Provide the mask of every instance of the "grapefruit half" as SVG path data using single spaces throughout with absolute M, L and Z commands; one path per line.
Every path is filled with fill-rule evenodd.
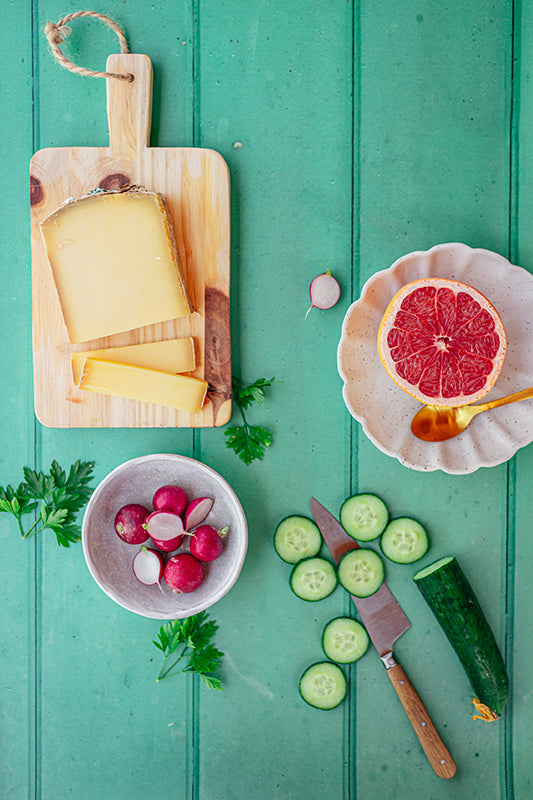
M 379 356 L 386 370 L 395 383 L 422 403 L 443 406 L 454 406 L 476 402 L 491 390 L 501 370 L 506 350 L 506 338 L 503 324 L 495 308 L 479 291 L 463 283 L 443 278 L 425 278 L 406 284 L 394 296 L 384 314 L 378 332 L 378 348 Z

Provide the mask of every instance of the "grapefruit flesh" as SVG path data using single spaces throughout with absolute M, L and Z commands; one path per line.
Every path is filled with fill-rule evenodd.
M 475 402 L 489 392 L 496 380 L 502 367 L 506 349 L 506 338 L 503 324 L 495 308 L 479 291 L 463 283 L 443 278 L 428 278 L 412 282 L 402 287 L 392 299 L 382 319 L 378 334 L 378 350 L 380 358 L 391 378 L 403 389 L 423 403 L 444 406 L 454 406 Z

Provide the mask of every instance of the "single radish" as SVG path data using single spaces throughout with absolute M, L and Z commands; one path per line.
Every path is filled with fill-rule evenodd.
M 165 485 L 156 490 L 152 501 L 154 510 L 163 510 L 170 511 L 176 514 L 181 515 L 188 505 L 188 496 L 184 489 L 176 485 Z
M 160 582 L 163 575 L 164 567 L 164 562 L 161 554 L 155 550 L 144 545 L 142 545 L 140 550 L 133 559 L 132 567 L 136 578 L 142 583 L 146 585 L 158 584 L 161 588 Z
M 191 554 L 201 561 L 206 562 L 212 561 L 219 557 L 223 550 L 223 540 L 229 529 L 228 526 L 219 530 L 209 525 L 202 525 L 191 534 L 189 546 Z
M 170 558 L 166 563 L 163 576 L 165 581 L 173 592 L 178 593 L 188 593 L 192 592 L 198 588 L 202 582 L 203 578 L 203 568 L 201 563 L 191 555 L 187 553 L 180 553 Z
M 183 515 L 184 526 L 186 531 L 189 531 L 202 523 L 210 512 L 214 502 L 211 498 L 201 497 L 192 500 L 188 505 Z
M 341 291 L 339 283 L 333 276 L 330 269 L 325 272 L 315 277 L 311 282 L 309 291 L 310 293 L 311 305 L 306 314 L 306 318 L 312 308 L 317 308 L 323 310 L 333 307 L 339 300 Z
M 117 512 L 114 522 L 114 527 L 117 534 L 122 540 L 129 544 L 140 544 L 144 542 L 149 538 L 149 534 L 144 526 L 150 514 L 149 510 L 142 505 L 133 503 L 125 505 Z
M 180 516 L 172 512 L 164 510 L 158 510 L 153 512 L 148 516 L 144 525 L 145 529 L 152 539 L 160 542 L 173 540 L 184 533 L 184 529 L 183 522 Z
M 168 540 L 164 540 L 156 539 L 152 536 L 152 541 L 155 546 L 160 550 L 164 552 L 170 552 L 177 549 L 181 544 L 185 534 L 180 534 L 172 539 Z

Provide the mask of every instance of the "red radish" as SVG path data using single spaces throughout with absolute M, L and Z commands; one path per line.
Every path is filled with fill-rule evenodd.
M 315 277 L 311 283 L 309 291 L 310 293 L 311 305 L 306 314 L 307 316 L 312 308 L 317 308 L 323 310 L 333 307 L 339 300 L 341 291 L 339 283 L 333 276 L 330 269 L 325 272 Z
M 186 531 L 189 531 L 202 523 L 209 513 L 213 505 L 213 501 L 211 498 L 201 497 L 192 500 L 187 507 L 183 515 L 184 525 Z
M 188 502 L 188 497 L 184 489 L 176 485 L 166 485 L 159 488 L 154 494 L 152 502 L 155 510 L 163 510 L 170 511 L 176 514 L 181 515 L 187 506 Z
M 219 557 L 223 550 L 223 539 L 229 530 L 228 526 L 219 530 L 209 525 L 203 525 L 196 529 L 191 535 L 189 548 L 192 555 L 201 561 L 206 562 L 212 561 Z
M 152 541 L 155 546 L 160 550 L 166 552 L 170 552 L 177 549 L 181 544 L 185 534 L 181 534 L 170 540 L 164 540 L 156 539 L 152 537 Z
M 140 550 L 134 558 L 132 563 L 133 571 L 137 579 L 142 583 L 146 585 L 152 585 L 157 583 L 161 588 L 160 583 L 164 569 L 164 562 L 160 553 L 153 549 L 142 545 Z
M 188 593 L 192 592 L 198 588 L 202 582 L 203 578 L 203 569 L 201 563 L 191 555 L 187 553 L 181 553 L 170 558 L 167 562 L 164 571 L 164 579 L 173 592 L 178 593 Z
M 140 544 L 144 542 L 149 538 L 149 534 L 145 528 L 144 525 L 150 514 L 149 510 L 142 505 L 133 503 L 123 506 L 117 513 L 115 517 L 114 524 L 115 531 L 122 540 L 129 544 Z
M 171 541 L 184 533 L 183 523 L 181 517 L 172 512 L 164 510 L 159 510 L 151 513 L 147 518 L 144 527 L 153 540 L 164 541 Z

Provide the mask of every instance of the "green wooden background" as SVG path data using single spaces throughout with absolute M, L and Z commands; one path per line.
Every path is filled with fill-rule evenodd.
M 246 380 L 274 376 L 279 379 L 253 420 L 270 428 L 276 437 L 263 462 L 246 467 L 224 445 L 223 430 L 58 430 L 43 428 L 33 415 L 31 351 L 31 289 L 28 167 L 31 154 L 44 146 L 95 146 L 107 143 L 104 81 L 75 76 L 54 63 L 43 34 L 44 23 L 81 8 L 70 0 L 4 0 L 2 7 L 1 319 L 3 342 L 0 370 L 0 484 L 19 482 L 23 464 L 47 469 L 53 457 L 65 465 L 78 458 L 96 461 L 96 480 L 126 459 L 154 452 L 175 452 L 200 459 L 220 472 L 239 494 L 249 521 L 249 551 L 243 572 L 232 592 L 211 611 L 220 626 L 217 642 L 224 653 L 222 694 L 211 692 L 188 676 L 156 684 L 159 656 L 151 643 L 159 624 L 124 611 L 101 593 L 86 569 L 80 544 L 64 551 L 50 536 L 21 542 L 12 518 L 0 518 L 2 606 L 0 648 L 0 794 L 2 798 L 138 800 L 157 796 L 179 800 L 297 800 L 398 798 L 524 800 L 533 796 L 531 702 L 533 541 L 531 536 L 533 448 L 524 448 L 509 463 L 466 476 L 415 473 L 376 450 L 344 408 L 335 354 L 344 313 L 368 277 L 406 252 L 453 240 L 491 249 L 533 270 L 533 4 L 524 1 L 292 0 L 181 0 L 93 3 L 124 26 L 132 51 L 150 55 L 154 66 L 153 146 L 206 146 L 220 151 L 230 166 L 232 193 L 232 338 L 234 371 Z M 274 554 L 270 540 L 277 521 L 290 512 L 306 513 L 311 493 L 334 511 L 346 495 L 359 489 L 380 492 L 394 514 L 416 515 L 431 530 L 433 557 L 455 552 L 471 579 L 504 652 L 512 682 L 512 698 L 500 722 L 489 725 L 471 720 L 470 690 L 460 666 L 411 581 L 412 568 L 389 569 L 389 583 L 413 624 L 397 645 L 398 657 L 422 696 L 459 768 L 453 781 L 434 777 L 374 651 L 350 669 L 349 701 L 330 713 L 315 711 L 299 700 L 296 683 L 303 668 L 320 656 L 320 630 L 329 617 L 351 610 L 341 590 L 311 608 L 290 594 L 287 569 Z M 101 70 L 116 37 L 98 22 L 76 21 L 64 50 L 81 64 Z M 305 318 L 310 278 L 330 266 L 344 290 L 337 308 Z

